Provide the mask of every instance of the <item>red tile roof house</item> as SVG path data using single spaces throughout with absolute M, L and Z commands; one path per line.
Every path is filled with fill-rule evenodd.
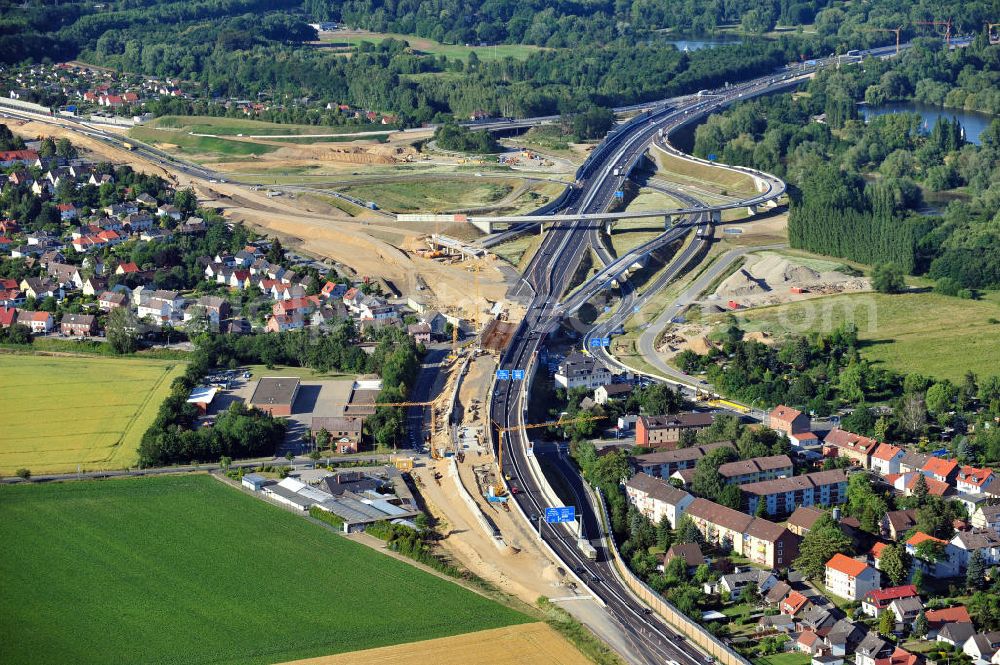
M 60 325 L 60 334 L 67 336 L 91 336 L 95 334 L 97 330 L 96 319 L 93 315 L 73 314 L 68 313 L 63 315 Z
M 912 568 L 921 570 L 925 573 L 936 578 L 945 578 L 957 575 L 959 571 L 959 563 L 956 556 L 955 548 L 946 541 L 929 535 L 923 532 L 918 531 L 906 541 L 905 549 L 912 559 Z M 945 555 L 945 559 L 940 561 L 926 561 L 917 556 L 919 545 L 928 541 L 939 544 Z
M 793 408 L 783 405 L 779 405 L 770 413 L 768 423 L 771 428 L 785 433 L 791 438 L 796 434 L 809 432 L 811 424 L 808 416 Z
M 795 616 L 809 601 L 807 597 L 797 591 L 792 591 L 779 605 L 779 612 L 790 616 Z
M 906 453 L 903 449 L 887 443 L 880 443 L 872 454 L 871 459 L 871 470 L 883 476 L 890 474 L 896 474 L 900 472 L 900 462 Z
M 895 647 L 895 649 L 889 657 L 885 658 L 879 658 L 874 660 L 874 665 L 917 665 L 922 661 L 918 655 L 911 653 L 900 647 Z
M 54 326 L 54 321 L 53 317 L 49 312 L 43 311 L 31 311 L 19 310 L 17 322 L 30 328 L 33 334 L 45 334 L 50 332 Z
M 11 307 L 2 307 L 0 310 L 0 327 L 7 328 L 16 324 L 18 316 L 18 309 Z
M 938 632 L 946 625 L 955 623 L 962 624 L 972 624 L 972 620 L 966 607 L 964 606 L 955 606 L 948 608 L 925 611 L 925 617 L 928 623 L 929 631 L 927 635 L 928 640 L 936 637 Z
M 957 476 L 959 471 L 959 466 L 957 462 L 950 459 L 935 457 L 932 456 L 920 471 L 925 475 L 940 482 L 951 484 Z
M 919 594 L 915 585 L 903 585 L 889 588 L 873 590 L 865 594 L 861 606 L 862 610 L 866 615 L 876 618 L 887 609 L 892 601 L 900 598 L 919 597 Z
M 825 586 L 829 592 L 843 598 L 856 601 L 861 599 L 869 592 L 879 588 L 881 579 L 879 572 L 862 561 L 837 553 L 826 563 L 825 580 Z
M 956 478 L 956 489 L 960 492 L 971 494 L 980 494 L 993 482 L 994 476 L 993 471 L 988 468 L 978 468 L 970 466 L 962 466 L 960 469 Z
M 911 496 L 919 480 L 919 476 L 923 475 L 928 489 L 928 493 L 934 496 L 942 497 L 951 491 L 951 486 L 947 483 L 921 473 L 922 472 L 912 472 L 899 475 L 890 474 L 885 479 L 893 488 L 907 496 Z
M 823 442 L 823 455 L 829 457 L 840 457 L 848 459 L 854 465 L 867 469 L 871 468 L 871 456 L 878 444 L 875 440 L 844 430 L 838 427 L 829 431 Z
M 881 542 L 876 542 L 868 552 L 868 562 L 878 570 L 881 570 L 880 565 L 882 556 L 885 549 L 888 545 Z

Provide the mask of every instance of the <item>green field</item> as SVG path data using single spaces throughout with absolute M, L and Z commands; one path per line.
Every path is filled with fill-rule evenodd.
M 238 156 L 261 155 L 277 150 L 278 146 L 269 145 L 243 140 L 230 140 L 216 137 L 194 136 L 185 131 L 165 130 L 146 127 L 134 127 L 128 131 L 129 137 L 151 144 L 160 145 L 166 144 L 176 146 L 181 153 L 196 155 L 205 155 L 216 154 L 224 156 Z
M 709 191 L 724 193 L 731 196 L 740 194 L 749 195 L 757 193 L 756 187 L 752 178 L 739 172 L 715 167 L 675 157 L 667 154 L 660 150 L 652 150 L 651 153 L 658 165 L 658 175 L 672 182 L 691 185 Z
M 201 475 L 0 487 L 0 538 L 6 544 L 0 562 L 0 613 L 0 663 L 272 663 L 415 641 L 528 622 L 532 619 L 461 587 L 342 537 L 306 520 Z
M 753 662 L 759 665 L 808 665 L 811 661 L 811 657 L 807 654 L 799 652 L 786 652 L 784 653 L 755 658 Z
M 340 188 L 340 192 L 368 201 L 375 201 L 383 209 L 394 212 L 442 212 L 497 203 L 512 192 L 519 183 L 518 179 L 488 178 L 477 179 L 459 178 L 444 178 L 438 179 L 405 180 L 375 184 L 352 185 Z
M 234 136 L 239 134 L 261 136 L 307 136 L 313 134 L 330 134 L 378 131 L 379 127 L 366 125 L 362 126 L 356 125 L 330 126 L 274 123 L 245 119 L 205 116 L 161 116 L 142 126 L 149 128 L 179 130 L 201 134 L 229 135 Z
M 610 241 L 617 257 L 621 256 L 638 246 L 664 233 L 664 217 L 651 217 L 635 219 L 624 219 L 617 222 L 613 225 Z M 663 210 L 681 207 L 679 203 L 671 197 L 658 191 L 646 189 L 642 189 L 626 208 L 627 211 L 652 211 Z
M 462 45 L 443 44 L 432 39 L 394 33 L 350 32 L 324 35 L 322 41 L 334 46 L 354 47 L 363 42 L 376 44 L 390 38 L 408 42 L 411 48 L 421 53 L 446 56 L 450 59 L 466 60 L 471 52 L 475 52 L 479 59 L 483 61 L 501 59 L 509 57 L 524 61 L 530 54 L 546 49 L 537 46 L 514 44 L 501 44 L 494 46 L 473 47 Z
M 768 330 L 777 334 L 792 332 L 828 331 L 852 318 L 858 327 L 864 357 L 903 373 L 915 372 L 959 382 L 967 370 L 988 374 L 996 371 L 996 359 L 1000 357 L 1000 323 L 990 323 L 990 319 L 1000 321 L 1000 294 L 991 294 L 979 301 L 964 300 L 927 292 L 893 295 L 870 293 L 838 295 L 746 311 L 740 314 L 745 330 Z
M 0 355 L 0 388 L 7 412 L 0 438 L 0 475 L 12 475 L 18 468 L 28 468 L 34 473 L 76 472 L 79 466 L 86 470 L 125 468 L 136 463 L 139 440 L 155 418 L 160 404 L 169 393 L 171 381 L 184 372 L 184 362 L 115 358 L 24 355 Z

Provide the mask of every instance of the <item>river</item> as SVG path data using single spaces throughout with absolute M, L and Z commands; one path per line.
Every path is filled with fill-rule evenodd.
M 965 131 L 967 141 L 976 145 L 981 145 L 980 135 L 991 123 L 993 116 L 986 114 L 929 105 L 916 102 L 891 102 L 873 108 L 863 104 L 859 107 L 861 114 L 867 121 L 870 117 L 894 113 L 915 113 L 921 116 L 924 122 L 924 129 L 928 133 L 932 130 L 939 117 L 952 118 L 957 118 Z

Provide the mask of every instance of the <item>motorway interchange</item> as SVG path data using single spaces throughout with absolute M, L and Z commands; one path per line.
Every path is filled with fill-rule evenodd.
M 784 183 L 770 175 L 752 172 L 766 183 L 765 191 L 751 199 L 710 208 L 685 192 L 669 192 L 688 209 L 653 213 L 685 215 L 684 219 L 621 259 L 615 261 L 602 240 L 602 221 L 616 216 L 605 212 L 633 166 L 651 144 L 680 127 L 736 101 L 795 85 L 816 69 L 840 62 L 832 57 L 804 67 L 790 66 L 781 72 L 697 97 L 662 102 L 614 131 L 578 171 L 577 186 L 565 197 L 562 207 L 537 217 L 502 219 L 521 223 L 500 237 L 523 232 L 540 222 L 551 222 L 540 245 L 524 273 L 521 288 L 515 293 L 530 300 L 527 313 L 500 359 L 501 370 L 525 369 L 525 381 L 497 381 L 490 399 L 491 418 L 505 428 L 515 428 L 501 436 L 496 445 L 504 447 L 502 475 L 522 491 L 513 496 L 519 511 L 528 519 L 544 514 L 547 507 L 558 504 L 533 452 L 524 428 L 530 384 L 538 365 L 537 358 L 548 337 L 576 309 L 621 276 L 636 259 L 682 238 L 696 228 L 696 236 L 639 297 L 626 279 L 620 281 L 621 297 L 614 315 L 585 333 L 584 344 L 589 347 L 591 339 L 605 337 L 623 323 L 650 295 L 673 280 L 700 256 L 711 238 L 712 210 L 748 206 L 776 199 L 784 192 Z M 577 543 L 576 525 L 559 523 L 540 527 L 539 536 L 555 557 L 570 568 L 617 621 L 625 641 L 633 646 L 627 658 L 636 663 L 677 663 L 691 665 L 711 660 L 654 614 L 630 591 L 616 570 L 599 514 L 604 510 L 566 457 L 555 455 L 546 459 L 572 491 L 582 534 L 598 553 L 595 561 L 586 556 Z M 589 246 L 606 266 L 563 301 L 571 281 Z M 601 346 L 594 354 L 616 371 L 623 369 Z M 670 381 L 689 389 L 706 387 L 676 374 Z M 862 54 L 887 58 L 893 50 L 882 47 Z M 667 143 L 660 147 L 679 155 Z

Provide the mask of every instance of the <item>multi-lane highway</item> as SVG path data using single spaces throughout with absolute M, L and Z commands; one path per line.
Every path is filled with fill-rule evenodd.
M 528 388 L 547 336 L 558 326 L 567 309 L 585 301 L 632 263 L 631 256 L 620 263 L 601 249 L 600 222 L 635 162 L 657 138 L 675 128 L 743 98 L 769 93 L 799 83 L 806 74 L 827 63 L 819 62 L 804 72 L 800 68 L 761 78 L 677 104 L 668 102 L 647 112 L 615 130 L 579 171 L 577 186 L 567 195 L 564 206 L 548 218 L 554 220 L 525 272 L 521 295 L 530 298 L 527 312 L 500 360 L 501 369 L 526 369 L 525 382 L 497 381 L 491 398 L 490 411 L 494 421 L 508 428 L 525 424 L 528 407 Z M 604 533 L 584 482 L 566 460 L 557 456 L 547 460 L 563 476 L 561 485 L 569 487 L 580 518 L 584 537 L 598 550 L 597 560 L 589 560 L 578 546 L 573 526 L 546 525 L 540 535 L 559 559 L 574 569 L 622 627 L 622 632 L 634 648 L 625 656 L 638 663 L 672 660 L 688 665 L 705 658 L 656 616 L 650 614 L 619 578 L 604 546 Z M 512 495 L 519 508 L 527 517 L 537 516 L 553 503 L 550 487 L 536 459 L 525 431 L 515 429 L 503 435 L 497 443 L 504 448 L 502 475 L 521 491 Z M 658 238 L 638 249 L 640 254 L 683 238 L 693 228 L 700 228 L 700 235 L 686 246 L 652 287 L 658 288 L 670 281 L 703 249 L 710 231 L 710 218 L 703 203 L 678 191 L 693 219 L 681 221 Z M 559 305 L 589 245 L 607 266 L 600 276 L 584 284 L 565 304 Z M 618 325 L 640 301 L 627 281 L 622 283 L 622 303 L 610 322 L 601 326 Z M 762 173 L 765 192 L 751 199 L 725 206 L 736 207 L 770 200 L 785 184 Z

